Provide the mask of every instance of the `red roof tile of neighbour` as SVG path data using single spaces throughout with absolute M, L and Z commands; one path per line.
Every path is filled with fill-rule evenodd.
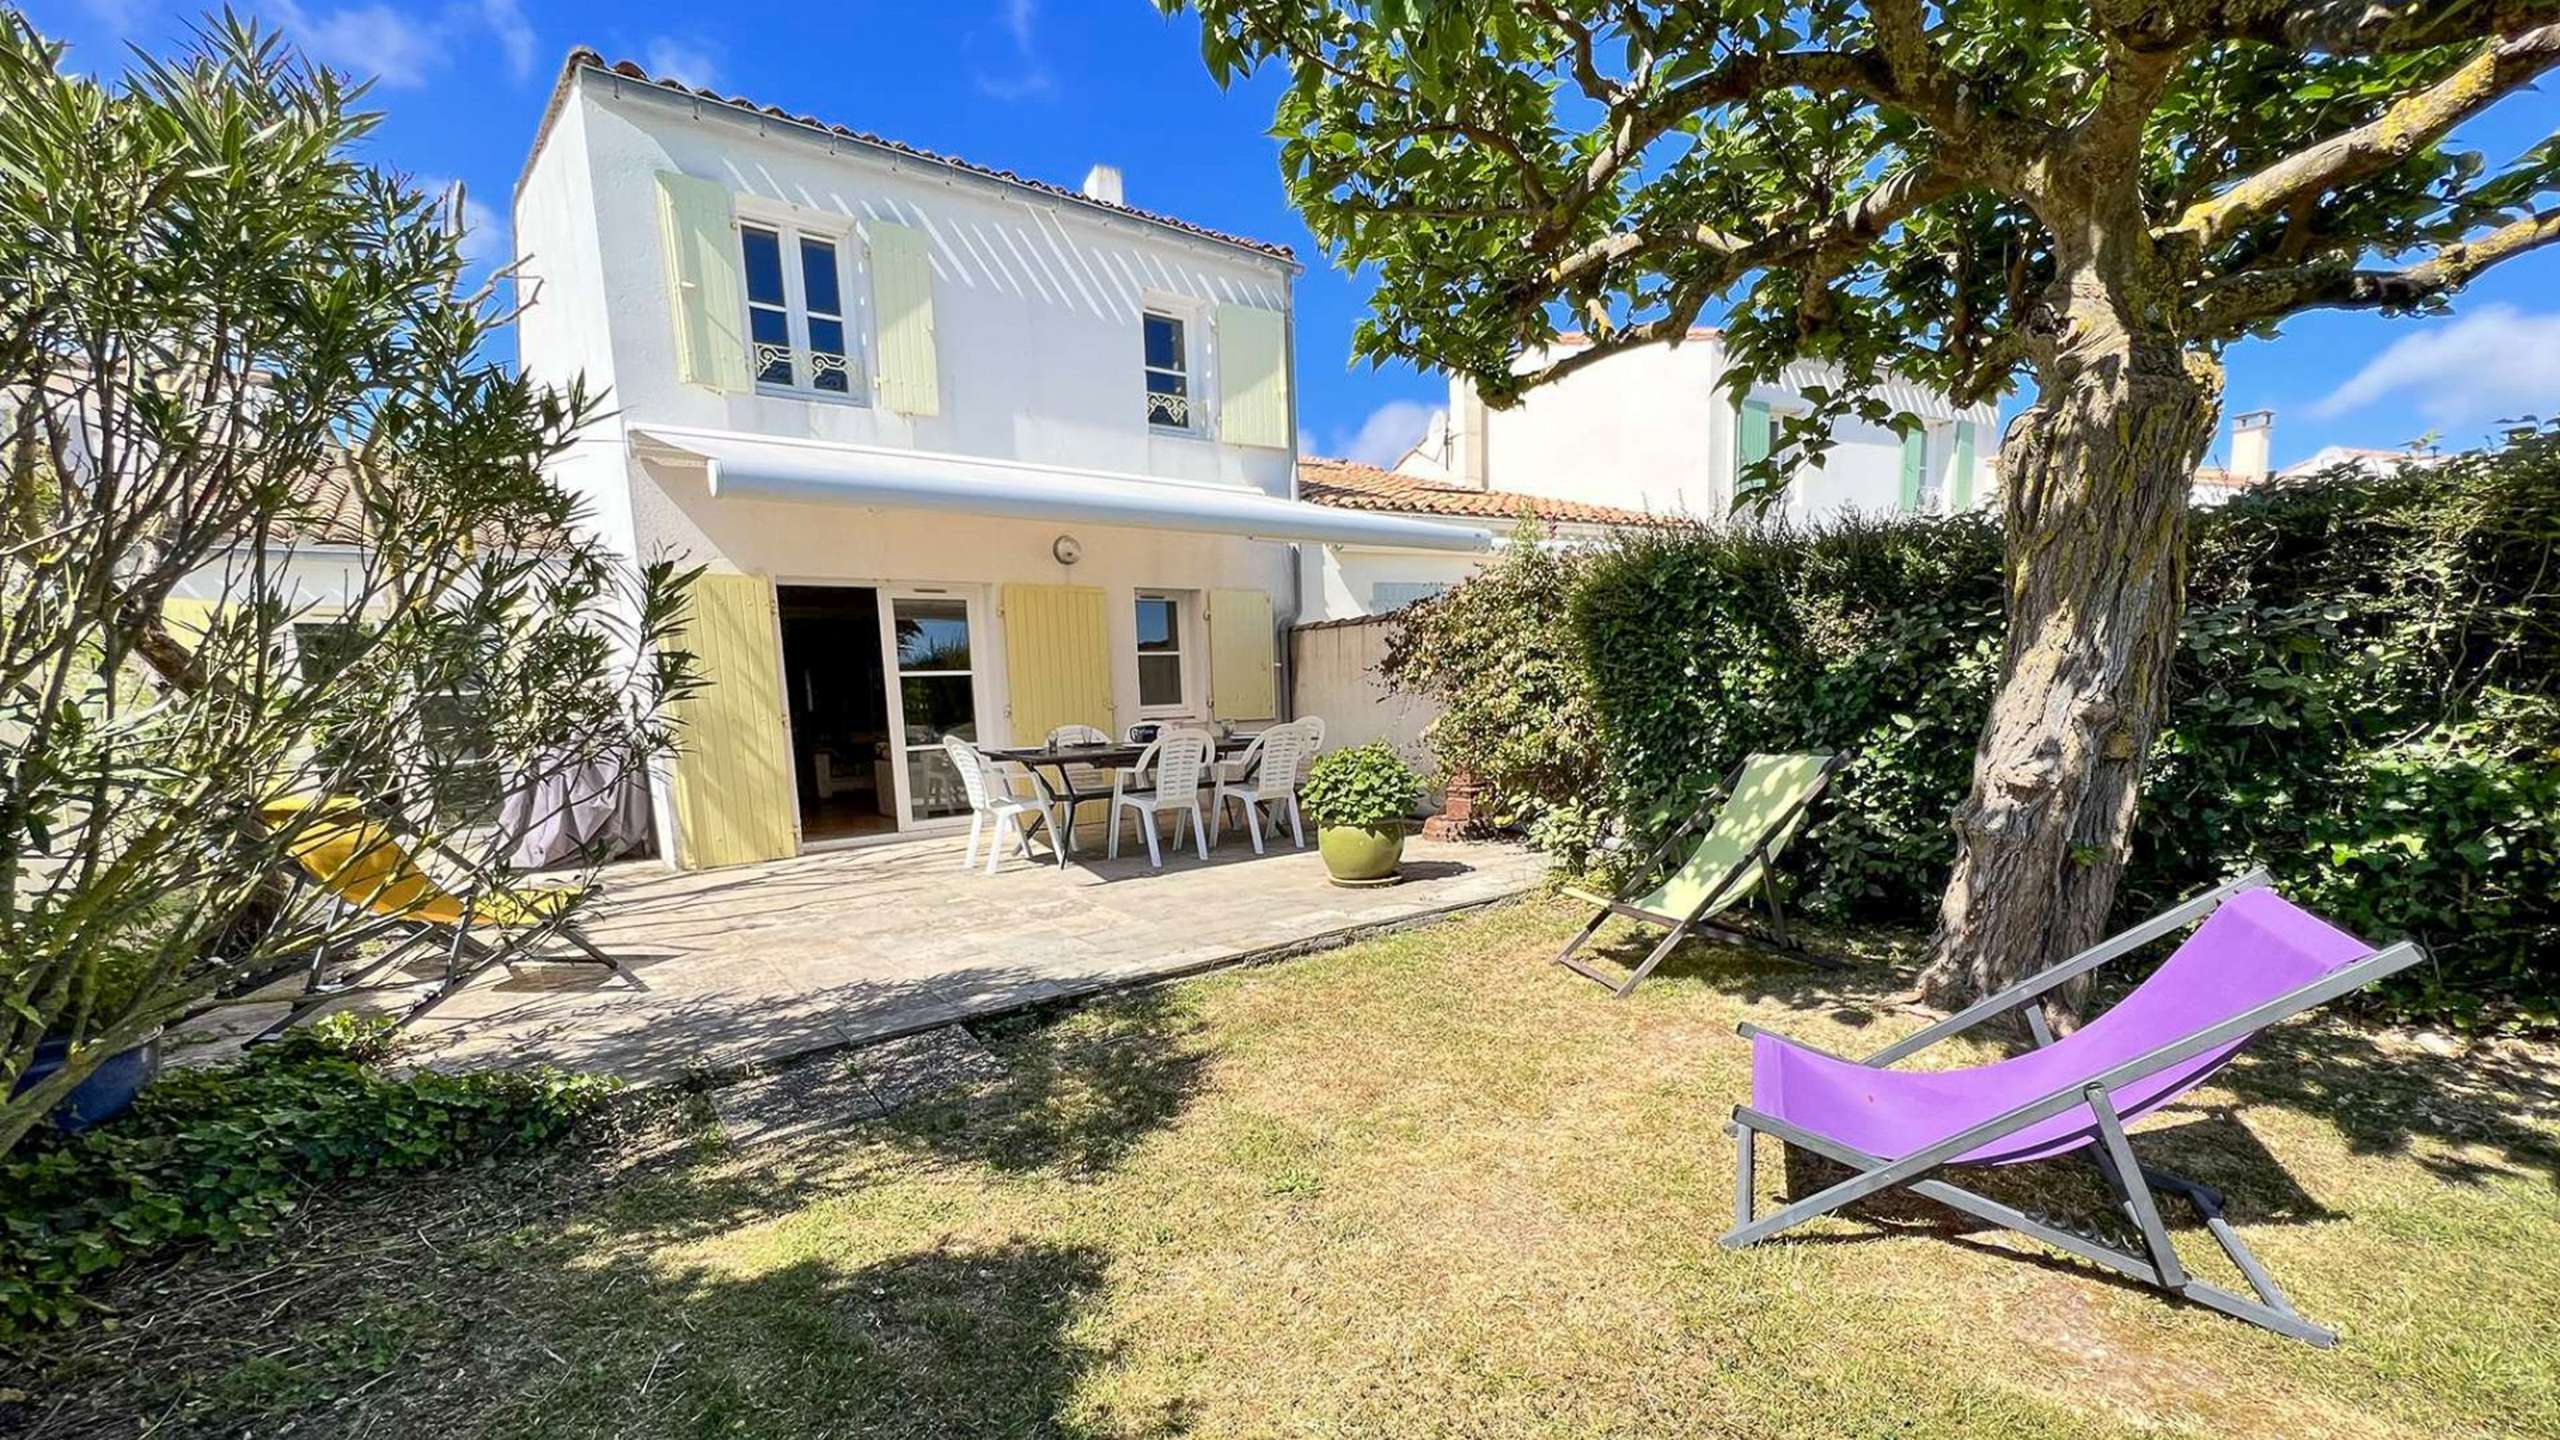
M 598 51 L 582 46 L 572 50 L 563 65 L 563 85 L 581 66 L 625 77 L 681 94 L 786 121 L 901 155 L 1007 184 L 1019 186 L 1072 203 L 1123 216 L 1295 263 L 1294 251 L 1285 245 L 1222 232 L 1171 216 L 1093 198 L 1080 191 L 916 147 L 876 134 L 854 129 L 687 84 L 677 78 L 655 76 L 633 60 L 607 61 Z
M 1558 333 L 1553 344 L 1578 348 L 1592 343 L 1592 337 L 1587 331 L 1571 330 Z M 1711 340 L 1723 334 L 1720 328 L 1707 326 L 1691 326 L 1684 332 L 1683 342 Z
M 1514 522 L 1524 514 L 1544 522 L 1593 526 L 1670 528 L 1688 524 L 1686 518 L 1499 490 L 1479 490 L 1431 478 L 1394 472 L 1351 461 L 1309 457 L 1300 460 L 1298 495 L 1304 501 L 1344 509 L 1463 517 Z

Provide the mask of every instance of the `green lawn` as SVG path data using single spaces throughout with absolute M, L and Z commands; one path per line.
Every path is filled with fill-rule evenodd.
M 734 1152 L 681 1116 L 568 1157 L 331 1200 L 270 1250 L 138 1276 L 112 1294 L 127 1319 L 19 1358 L 17 1421 L 39 1433 L 620 1436 L 2401 1435 L 2560 1434 L 2560 1097 L 2548 1052 L 2513 1045 L 2450 1059 L 2328 1019 L 2288 1027 L 2233 1068 L 2222 1086 L 2149 1121 L 2137 1147 L 2230 1192 L 2233 1218 L 2306 1312 L 2345 1332 L 2323 1353 L 1917 1211 L 1831 1222 L 1743 1254 L 1713 1246 L 1730 1213 L 1731 1151 L 1720 1122 L 1747 1087 L 1744 1017 L 1851 1050 L 1918 1027 L 1888 966 L 1820 978 L 1732 951 L 1697 946 L 1626 1003 L 1543 963 L 1573 919 L 1544 903 L 988 1029 L 1005 1075 L 843 1131 Z M 2080 1166 L 2005 1177 L 2095 1205 Z M 1786 1188 L 1773 1151 L 1763 1151 L 1763 1200 Z

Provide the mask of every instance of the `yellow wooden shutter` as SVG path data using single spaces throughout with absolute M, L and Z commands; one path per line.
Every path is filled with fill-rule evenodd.
M 680 706 L 679 752 L 673 766 L 680 861 L 686 869 L 701 869 L 782 858 L 797 853 L 796 796 L 790 773 L 773 590 L 764 576 L 706 573 L 693 584 L 687 625 L 677 644 L 697 656 L 697 674 L 706 683 Z
M 1219 350 L 1220 438 L 1224 443 L 1285 448 L 1291 444 L 1285 317 L 1281 312 L 1250 306 L 1222 305 L 1217 308 L 1216 325 Z
M 720 184 L 672 172 L 657 173 L 659 208 L 680 380 L 728 393 L 749 389 L 744 321 L 744 284 L 730 192 Z
M 171 638 L 192 652 L 211 631 L 220 603 L 215 601 L 180 597 L 167 597 L 162 604 L 163 623 Z
M 868 224 L 873 289 L 879 324 L 878 391 L 883 405 L 909 415 L 938 415 L 938 364 L 934 332 L 931 264 L 922 234 L 910 227 L 875 221 Z
M 1092 587 L 1015 584 L 1002 587 L 1000 601 L 1005 634 L 1010 738 L 1015 745 L 1038 745 L 1057 726 L 1074 723 L 1091 725 L 1114 734 L 1114 709 L 1104 590 Z
M 1277 717 L 1272 597 L 1265 591 L 1219 589 L 1211 592 L 1209 618 L 1211 661 L 1211 717 L 1226 720 L 1257 720 Z

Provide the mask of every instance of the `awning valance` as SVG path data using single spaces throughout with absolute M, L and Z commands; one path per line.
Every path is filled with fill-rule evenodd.
M 1000 517 L 1236 535 L 1262 539 L 1469 552 L 1489 549 L 1492 537 L 1486 529 L 1338 509 L 1272 496 L 1243 487 L 1171 480 L 983 458 L 765 437 L 741 433 L 650 426 L 635 429 L 634 449 L 645 456 L 704 466 L 710 491 L 717 496 L 811 503 L 851 504 Z

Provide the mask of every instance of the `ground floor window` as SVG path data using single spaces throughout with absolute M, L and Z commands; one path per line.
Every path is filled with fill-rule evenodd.
M 1136 598 L 1136 624 L 1140 710 L 1150 712 L 1178 711 L 1184 708 L 1188 695 L 1182 596 L 1158 592 L 1142 592 Z
M 1371 609 L 1373 613 L 1385 614 L 1444 593 L 1452 587 L 1446 582 L 1412 582 L 1380 581 L 1371 584 Z

